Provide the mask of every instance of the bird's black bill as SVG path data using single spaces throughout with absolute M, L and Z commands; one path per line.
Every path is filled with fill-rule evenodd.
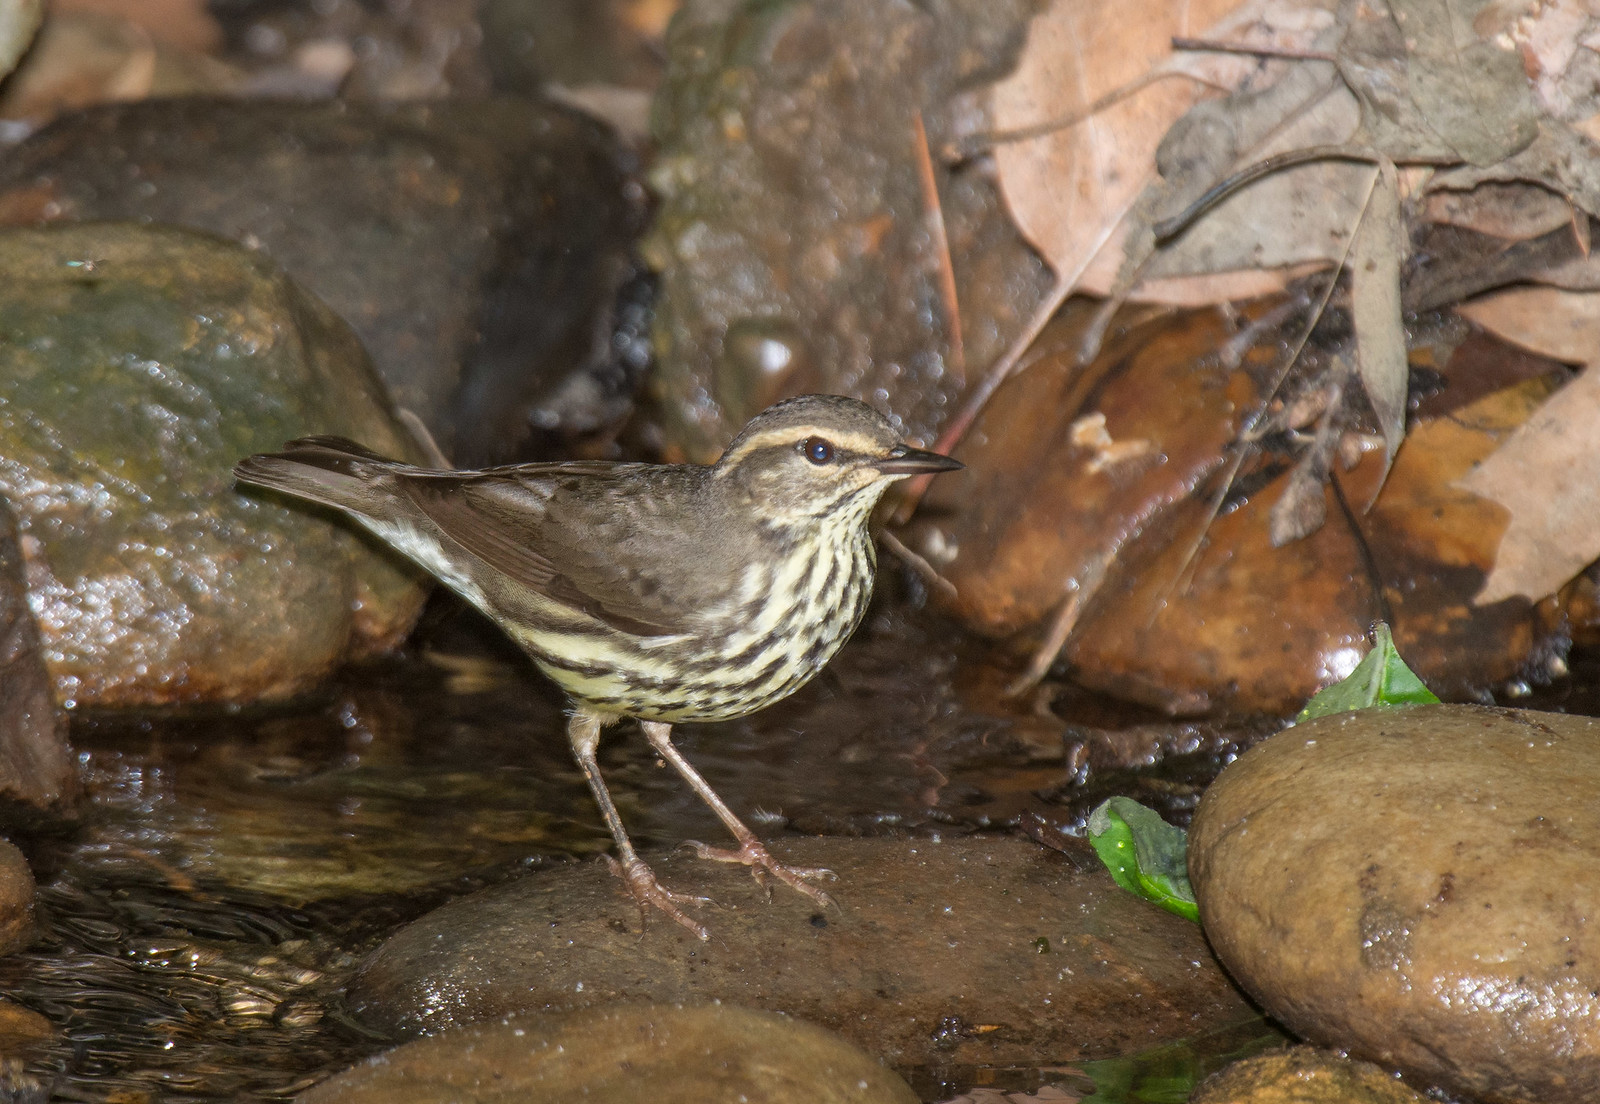
M 908 475 L 931 474 L 962 469 L 964 465 L 953 458 L 937 453 L 901 445 L 892 449 L 887 457 L 875 463 L 877 470 L 886 475 Z

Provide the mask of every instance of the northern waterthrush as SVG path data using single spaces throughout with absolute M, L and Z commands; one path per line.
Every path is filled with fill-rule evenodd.
M 827 662 L 856 628 L 868 604 L 876 565 L 867 519 L 889 484 L 906 476 L 954 470 L 958 461 L 907 446 L 886 418 L 856 399 L 808 395 L 776 404 L 752 419 L 713 466 L 573 461 L 516 465 L 476 471 L 431 470 L 384 459 L 345 439 L 312 436 L 289 443 L 281 453 L 249 457 L 234 468 L 237 479 L 337 508 L 411 558 L 495 621 L 574 702 L 568 738 L 617 846 L 613 867 L 640 903 L 656 906 L 704 940 L 708 932 L 676 906 L 695 900 L 666 890 L 636 853 L 598 771 L 596 752 L 602 726 L 622 717 L 638 718 L 653 749 L 682 775 L 739 841 L 734 851 L 692 844 L 702 857 L 746 864 L 762 882 L 769 874 L 825 905 L 829 898 L 805 879 L 828 874 L 779 864 L 670 742 L 671 724 L 736 719 L 791 695 Z

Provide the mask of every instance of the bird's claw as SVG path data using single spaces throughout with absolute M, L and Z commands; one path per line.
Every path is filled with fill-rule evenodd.
M 826 908 L 835 905 L 833 899 L 822 890 L 811 884 L 809 880 L 836 880 L 837 876 L 833 871 L 825 868 L 794 867 L 778 862 L 758 840 L 752 838 L 735 849 L 715 848 L 698 841 L 685 841 L 683 845 L 694 850 L 699 858 L 726 863 L 737 863 L 749 867 L 753 878 L 772 896 L 769 878 L 775 878 L 813 900 L 820 906 Z
M 709 941 L 709 931 L 676 906 L 715 904 L 710 898 L 674 892 L 661 885 L 653 871 L 646 863 L 636 857 L 621 861 L 607 854 L 605 858 L 612 873 L 622 879 L 641 909 L 641 924 L 646 919 L 646 907 L 657 908 L 701 940 Z

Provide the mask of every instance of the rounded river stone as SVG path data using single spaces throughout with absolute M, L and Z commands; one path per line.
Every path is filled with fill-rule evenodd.
M 1189 865 L 1207 935 L 1229 972 L 1273 1015 L 1307 1039 L 1402 1071 L 1415 1082 L 1490 1101 L 1563 1104 L 1600 1099 L 1600 926 L 1589 923 L 1600 911 L 1600 722 L 1588 718 L 1466 706 L 1437 705 L 1341 714 L 1298 725 L 1258 745 L 1225 770 L 1202 800 L 1191 830 Z
M 776 1013 L 715 1005 L 619 1005 L 561 1014 L 531 1014 L 460 1028 L 411 1042 L 332 1078 L 299 1097 L 299 1104 L 527 1104 L 581 1099 L 595 1104 L 697 1104 L 714 1101 L 743 1101 L 749 1104 L 915 1104 L 917 1098 L 901 1078 L 833 1032 Z
M 0 840 L 0 954 L 6 954 L 26 946 L 33 939 L 35 918 L 34 914 L 35 880 L 25 858 L 20 850 L 8 841 Z
M 624 1003 L 724 1002 L 784 1010 L 832 1030 L 896 1066 L 1005 1064 L 1109 1058 L 1249 1018 L 1252 1012 L 1213 960 L 1197 927 L 1118 889 L 1090 853 L 1063 854 L 1020 839 L 977 837 L 934 840 L 787 838 L 773 842 L 778 857 L 797 866 L 830 868 L 838 877 L 827 886 L 837 905 L 827 909 L 783 886 L 769 896 L 738 864 L 709 863 L 681 852 L 648 858 L 665 885 L 714 900 L 693 910 L 712 930 L 707 944 L 664 917 L 642 915 L 618 879 L 599 861 L 546 870 L 451 902 L 401 929 L 368 958 L 348 989 L 348 1009 L 364 1024 L 390 1036 L 429 1033 L 522 1011 L 559 1011 Z
M 418 570 L 304 504 L 235 489 L 231 468 L 238 459 L 310 433 L 339 433 L 391 456 L 418 457 L 353 331 L 260 255 L 209 236 L 159 226 L 89 223 L 0 231 L 0 333 L 0 493 L 16 513 L 32 611 L 56 697 L 64 704 L 112 707 L 280 699 L 305 690 L 342 662 L 387 650 L 407 635 L 427 591 Z
M 1293 1047 L 1236 1061 L 1201 1084 L 1189 1099 L 1189 1104 L 1426 1104 L 1426 1098 L 1399 1082 L 1377 1066 L 1306 1047 Z

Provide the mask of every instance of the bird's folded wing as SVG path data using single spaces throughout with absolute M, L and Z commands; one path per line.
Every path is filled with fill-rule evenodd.
M 681 631 L 654 593 L 639 593 L 636 579 L 616 566 L 605 522 L 592 525 L 593 532 L 577 532 L 558 515 L 565 512 L 535 476 L 515 481 L 491 473 L 422 474 L 403 479 L 405 495 L 452 541 L 510 581 L 600 621 L 618 631 L 640 636 L 669 635 Z M 552 478 L 563 481 L 585 474 L 578 465 L 568 464 Z

